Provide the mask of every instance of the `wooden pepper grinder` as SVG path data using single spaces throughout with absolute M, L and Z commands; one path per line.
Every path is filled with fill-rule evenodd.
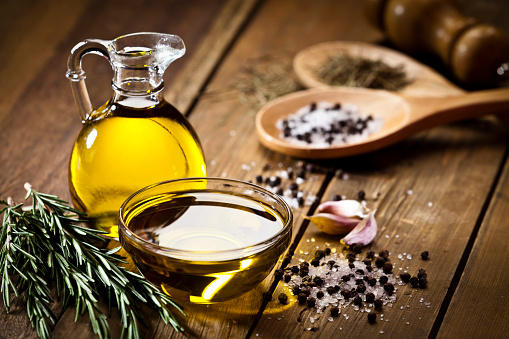
M 446 0 L 366 0 L 366 6 L 368 19 L 384 32 L 393 44 L 398 48 L 408 53 L 430 53 L 439 56 L 457 80 L 466 85 L 487 87 L 499 85 L 509 79 L 509 36 L 499 29 L 490 25 L 479 23 L 476 19 L 464 17 L 451 2 Z

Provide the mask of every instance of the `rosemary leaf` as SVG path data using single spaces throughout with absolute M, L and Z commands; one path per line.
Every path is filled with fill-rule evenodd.
M 129 271 L 120 265 L 127 262 L 118 253 L 121 248 L 103 249 L 96 246 L 97 242 L 106 241 L 101 237 L 105 232 L 81 226 L 85 215 L 71 207 L 63 200 L 53 195 L 36 192 L 30 185 L 26 184 L 27 198 L 32 200 L 30 209 L 21 204 L 15 205 L 11 199 L 0 200 L 0 214 L 3 214 L 0 236 L 0 289 L 6 312 L 10 310 L 12 296 L 24 298 L 28 318 L 40 338 L 49 338 L 51 334 L 51 327 L 57 319 L 51 309 L 52 299 L 49 284 L 51 282 L 62 302 L 64 309 L 73 303 L 76 309 L 76 319 L 87 311 L 93 332 L 100 338 L 111 338 L 110 329 L 106 317 L 97 305 L 102 296 L 106 301 L 110 315 L 112 306 L 118 307 L 121 315 L 123 337 L 130 339 L 139 337 L 138 321 L 145 324 L 138 302 L 142 302 L 157 310 L 165 323 L 170 324 L 178 331 L 184 330 L 167 307 L 174 307 L 185 316 L 181 307 L 151 284 L 140 274 Z

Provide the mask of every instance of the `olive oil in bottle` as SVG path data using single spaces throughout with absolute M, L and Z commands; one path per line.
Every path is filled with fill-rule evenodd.
M 126 237 L 121 237 L 122 244 L 146 278 L 162 288 L 168 294 L 177 299 L 190 301 L 196 303 L 212 303 L 228 300 L 247 292 L 259 283 L 272 269 L 280 256 L 286 249 L 290 240 L 291 232 L 281 234 L 286 222 L 281 215 L 270 206 L 260 201 L 235 194 L 228 194 L 216 191 L 195 192 L 161 195 L 126 212 L 126 226 L 136 237 L 156 247 L 135 245 Z M 280 237 L 274 240 L 279 233 Z
M 91 114 L 85 123 L 76 141 L 71 154 L 69 172 L 69 184 L 74 205 L 79 209 L 86 212 L 93 226 L 108 231 L 110 236 L 118 237 L 117 228 L 119 208 L 125 199 L 138 190 L 148 185 L 167 180 L 184 177 L 206 176 L 205 160 L 197 137 L 187 121 L 174 107 L 163 101 L 148 108 L 139 108 L 127 107 L 117 103 L 108 103 Z
M 76 208 L 87 213 L 91 225 L 108 232 L 109 236 L 118 237 L 118 215 L 121 204 L 131 195 L 145 186 L 172 179 L 206 175 L 204 156 L 196 134 L 185 118 L 163 98 L 163 75 L 167 67 L 185 53 L 185 46 L 181 38 L 175 35 L 143 32 L 125 35 L 112 40 L 87 39 L 77 44 L 72 50 L 68 60 L 67 74 L 83 125 L 74 145 L 70 159 L 69 174 L 69 183 L 72 199 Z M 82 58 L 89 53 L 103 55 L 110 63 L 114 72 L 112 86 L 114 93 L 111 100 L 98 109 L 93 109 L 85 83 L 85 73 L 82 68 Z

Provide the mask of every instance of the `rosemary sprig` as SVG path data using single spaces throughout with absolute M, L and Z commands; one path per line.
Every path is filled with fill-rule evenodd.
M 0 200 L 0 216 L 3 212 L 2 227 L 0 233 L 0 290 L 5 308 L 8 313 L 11 306 L 11 295 L 24 298 L 29 319 L 40 338 L 49 338 L 51 334 L 51 326 L 55 324 L 56 317 L 50 307 L 53 300 L 48 282 L 54 282 L 57 295 L 62 301 L 64 309 L 74 302 L 77 317 L 87 310 L 93 331 L 101 338 L 111 338 L 106 315 L 98 307 L 99 296 L 103 296 L 109 307 L 115 306 L 119 309 L 123 326 L 121 336 L 127 338 L 138 338 L 138 321 L 145 323 L 139 307 L 139 302 L 145 303 L 158 311 L 163 321 L 170 324 L 178 331 L 184 330 L 169 308 L 174 307 L 184 315 L 182 308 L 145 279 L 142 275 L 132 272 L 123 267 L 124 258 L 117 254 L 121 247 L 110 249 L 95 247 L 94 242 L 105 241 L 101 234 L 105 232 L 81 226 L 85 214 L 70 207 L 68 203 L 52 195 L 36 192 L 30 185 L 26 183 L 27 194 L 25 199 L 33 198 L 31 207 L 23 207 L 23 204 L 14 205 L 12 200 Z

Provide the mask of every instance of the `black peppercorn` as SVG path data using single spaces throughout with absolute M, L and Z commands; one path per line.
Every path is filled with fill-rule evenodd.
M 332 251 L 331 249 L 327 247 L 326 249 L 325 247 L 324 253 L 325 251 L 325 255 L 330 255 Z
M 382 308 L 383 304 L 382 300 L 378 299 L 377 298 L 374 302 L 374 306 L 376 310 L 378 310 Z
M 292 294 L 294 295 L 298 295 L 302 292 L 301 291 L 300 287 L 297 286 L 293 286 L 292 289 Z
M 332 269 L 334 265 L 336 262 L 333 260 L 329 260 L 331 261 L 327 261 L 329 262 L 327 263 L 330 269 Z
M 359 269 L 354 272 L 359 275 L 364 275 L 365 274 L 364 270 L 360 269 Z
M 422 288 L 426 288 L 427 284 L 427 279 L 425 278 L 420 278 L 419 281 L 419 286 Z
M 375 260 L 375 265 L 379 268 L 383 267 L 383 266 L 385 263 L 386 262 L 384 258 L 380 257 Z
M 309 297 L 309 296 L 311 293 L 312 292 L 308 289 L 304 289 L 300 292 L 303 293 L 307 296 L 305 297 Z
M 298 296 L 298 300 L 299 304 L 305 304 L 307 300 L 307 298 L 306 294 L 302 293 L 301 292 Z
M 341 196 L 337 194 L 333 194 L 331 197 L 331 200 L 334 201 L 338 201 L 342 200 L 342 197 Z
M 405 284 L 409 282 L 411 277 L 412 276 L 408 273 L 404 273 L 400 274 L 400 277 L 401 281 L 405 283 Z
M 372 324 L 376 322 L 376 313 L 372 312 L 369 312 L 367 316 L 368 322 Z
M 350 280 L 350 276 L 348 275 L 344 275 L 340 278 L 345 282 L 348 282 Z
M 389 256 L 389 251 L 385 249 L 383 251 L 382 249 L 379 253 L 379 257 L 381 257 L 385 259 L 387 259 Z
M 360 190 L 357 194 L 357 199 L 360 200 L 364 200 L 365 198 L 365 192 L 362 190 Z
M 349 263 L 349 267 L 350 269 L 354 269 L 355 267 L 356 266 L 352 263 Z
M 356 285 L 359 285 L 364 283 L 364 280 L 362 279 L 356 279 Z
M 288 303 L 288 298 L 286 294 L 282 293 L 280 295 L 279 293 L 278 299 L 280 303 L 284 305 Z
M 274 279 L 277 281 L 281 280 L 282 276 L 283 278 L 284 272 L 282 269 L 276 269 L 274 275 Z
M 383 268 L 383 272 L 386 274 L 388 274 L 392 272 L 393 267 L 391 263 L 390 262 L 386 262 L 385 264 L 384 262 Z
M 425 251 L 421 253 L 421 256 L 422 260 L 428 260 L 429 258 L 429 252 L 427 251 Z
M 374 293 L 372 293 L 370 292 L 365 295 L 366 302 L 369 303 L 373 303 L 375 301 L 375 297 Z
M 364 259 L 362 262 L 367 266 L 371 266 L 371 264 L 372 264 L 370 259 Z
M 316 299 L 312 297 L 308 297 L 306 303 L 307 301 L 307 306 L 310 307 L 314 307 L 316 303 Z
M 360 296 L 356 296 L 353 301 L 354 304 L 358 306 L 361 306 L 362 304 L 362 298 Z
M 367 266 L 366 269 L 368 272 L 372 272 L 373 270 L 372 266 Z
M 300 270 L 298 266 L 295 265 L 291 267 L 291 272 L 295 274 L 299 273 L 299 269 Z
M 369 250 L 366 254 L 366 258 L 370 259 L 374 259 L 375 253 L 373 250 Z
M 313 281 L 314 282 L 319 286 L 322 286 L 323 282 L 323 279 L 322 278 L 317 276 L 317 277 L 314 278 Z
M 326 288 L 328 294 L 331 295 L 335 293 L 336 292 L 334 287 L 332 286 L 328 286 L 327 289 Z
M 334 306 L 330 309 L 330 313 L 332 317 L 336 317 L 338 316 L 340 312 L 339 307 L 335 306 Z
M 261 175 L 257 175 L 256 178 L 256 182 L 259 184 L 263 183 L 263 176 Z
M 424 269 L 419 269 L 417 276 L 419 279 L 423 278 L 427 278 L 427 274 Z
M 383 285 L 387 283 L 388 281 L 388 277 L 384 275 L 382 275 L 379 279 L 380 284 Z
M 411 277 L 409 281 L 412 288 L 415 288 L 419 286 L 419 278 L 418 278 L 414 276 L 415 277 Z
M 288 283 L 291 279 L 291 275 L 289 274 L 285 274 L 284 277 L 284 282 Z
M 320 299 L 324 297 L 324 292 L 322 291 L 318 291 L 316 295 L 318 299 Z
M 392 293 L 394 290 L 394 285 L 393 285 L 389 283 L 388 283 L 384 285 L 384 290 L 390 294 L 392 294 Z
M 311 265 L 315 267 L 318 267 L 320 263 L 320 259 L 315 257 L 315 258 L 311 260 Z
M 368 285 L 372 287 L 375 286 L 377 281 L 376 282 L 376 278 L 370 278 L 368 281 Z
M 364 284 L 359 284 L 361 285 L 358 285 L 356 289 L 358 293 L 362 293 L 361 294 L 365 292 L 366 290 L 366 288 Z

